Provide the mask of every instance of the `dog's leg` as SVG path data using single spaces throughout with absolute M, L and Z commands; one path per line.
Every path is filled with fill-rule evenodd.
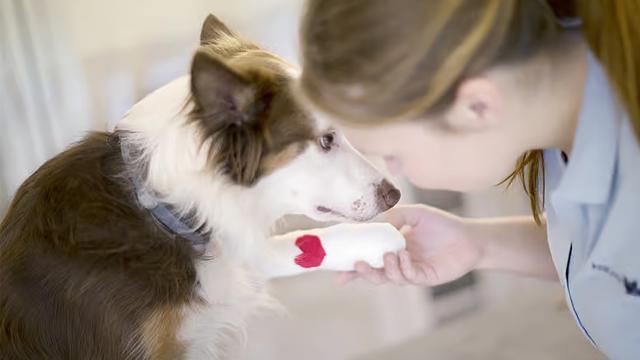
M 270 239 L 267 253 L 260 258 L 260 263 L 255 265 L 258 270 L 268 278 L 290 276 L 314 270 L 352 271 L 356 261 L 362 260 L 374 267 L 383 267 L 383 255 L 388 252 L 395 252 L 405 248 L 405 240 L 401 233 L 388 223 L 369 223 L 367 224 L 341 224 L 325 228 L 291 232 L 283 235 L 276 236 Z

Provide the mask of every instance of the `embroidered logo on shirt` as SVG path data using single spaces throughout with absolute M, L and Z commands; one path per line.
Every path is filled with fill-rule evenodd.
M 592 269 L 602 272 L 612 277 L 624 285 L 625 290 L 626 294 L 633 296 L 640 296 L 640 288 L 637 280 L 632 280 L 625 276 L 614 271 L 609 267 L 605 265 L 595 264 L 597 263 L 592 263 Z

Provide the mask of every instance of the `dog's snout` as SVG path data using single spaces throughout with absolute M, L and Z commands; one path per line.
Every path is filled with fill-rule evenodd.
M 400 191 L 395 187 L 391 183 L 385 179 L 381 183 L 377 185 L 376 190 L 376 196 L 379 209 L 383 211 L 387 210 L 391 208 L 399 202 L 401 195 Z

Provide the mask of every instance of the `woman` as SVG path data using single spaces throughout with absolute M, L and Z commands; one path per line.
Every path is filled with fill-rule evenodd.
M 304 98 L 319 113 L 331 118 L 360 150 L 385 156 L 390 171 L 403 174 L 417 186 L 464 191 L 521 179 L 530 198 L 533 217 L 470 220 L 424 206 L 399 207 L 389 213 L 389 221 L 399 228 L 408 224 L 407 251 L 386 255 L 384 269 L 373 269 L 359 262 L 356 273 L 343 274 L 345 280 L 359 275 L 371 281 L 435 285 L 455 279 L 474 269 L 498 269 L 547 278 L 558 278 L 565 287 L 567 300 L 581 329 L 592 343 L 612 359 L 640 357 L 640 202 L 640 30 L 640 3 L 634 0 L 585 0 L 577 5 L 582 24 L 581 30 L 562 29 L 548 2 L 532 0 L 396 0 L 311 0 L 302 27 L 303 73 L 299 84 Z

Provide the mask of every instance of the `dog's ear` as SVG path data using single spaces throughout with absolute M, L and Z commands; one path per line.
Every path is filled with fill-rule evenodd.
M 225 64 L 223 60 L 205 50 L 199 50 L 194 57 L 191 70 L 191 90 L 195 103 L 204 117 L 215 114 L 215 121 L 241 125 L 249 121 L 254 113 L 253 109 L 256 102 L 256 89 L 250 81 Z
M 216 143 L 215 152 L 211 153 L 210 160 L 215 162 L 235 183 L 247 186 L 251 185 L 260 177 L 260 164 L 265 144 L 265 131 L 261 120 L 267 116 L 269 104 L 273 95 L 267 87 L 256 79 L 239 73 L 227 65 L 222 59 L 204 50 L 199 50 L 194 57 L 191 73 L 191 89 L 195 106 L 194 113 L 199 122 L 205 138 L 214 138 Z
M 200 44 L 206 44 L 211 42 L 215 42 L 221 35 L 235 36 L 233 32 L 221 21 L 217 17 L 210 13 L 205 20 L 202 26 L 200 38 Z

